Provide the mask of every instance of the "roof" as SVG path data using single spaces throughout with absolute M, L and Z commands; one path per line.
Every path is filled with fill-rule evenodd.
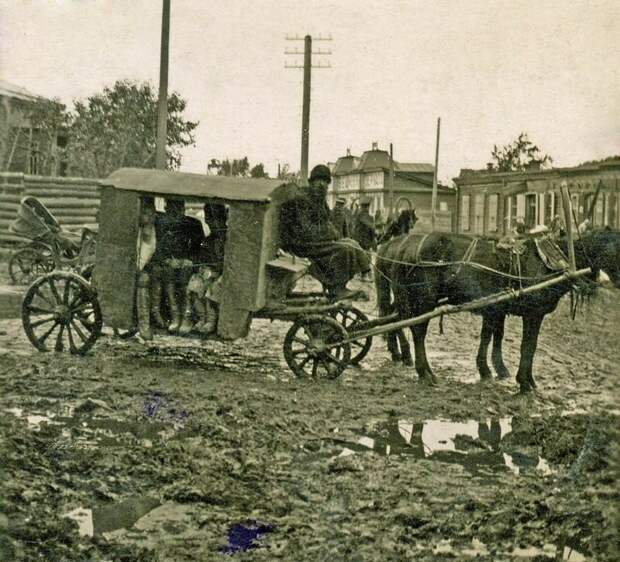
M 12 98 L 25 100 L 28 101 L 40 101 L 46 98 L 32 93 L 20 86 L 11 83 L 4 80 L 0 79 L 0 95 Z
M 390 157 L 388 152 L 383 150 L 370 150 L 364 152 L 360 160 L 357 171 L 367 171 L 379 169 L 390 169 Z
M 216 198 L 228 201 L 269 202 L 277 189 L 286 183 L 280 180 L 255 179 L 197 174 L 150 169 L 132 168 L 120 168 L 101 181 L 101 185 L 112 186 L 117 189 L 142 192 L 160 196 L 173 195 L 188 197 Z
M 411 181 L 414 181 L 422 185 L 432 188 L 433 184 L 433 180 L 427 177 L 418 175 L 410 172 L 396 171 L 394 176 L 401 178 Z M 451 193 L 455 191 L 451 188 L 438 183 L 437 187 L 438 191 L 442 191 Z
M 427 163 L 400 163 L 395 161 L 395 169 L 403 172 L 422 173 L 426 174 L 429 173 L 433 174 L 435 169 L 433 164 Z
M 356 169 L 360 161 L 360 157 L 349 155 L 342 157 L 338 158 L 332 171 L 333 175 L 346 174 Z
M 365 172 L 379 170 L 390 170 L 390 157 L 388 152 L 384 150 L 374 149 L 363 152 L 365 153 L 360 157 L 349 155 L 338 158 L 333 171 L 333 175 L 343 175 L 356 172 Z M 408 172 L 422 174 L 430 174 L 434 173 L 434 166 L 429 163 L 400 163 L 394 160 L 394 167 L 396 171 Z
M 469 185 L 476 184 L 495 183 L 505 181 L 527 181 L 535 179 L 545 179 L 566 176 L 580 175 L 586 173 L 594 173 L 606 171 L 616 171 L 620 169 L 620 160 L 614 157 L 599 162 L 585 163 L 577 166 L 567 167 L 556 167 L 538 170 L 534 169 L 519 171 L 500 172 L 493 170 L 481 170 L 461 169 L 459 177 L 453 178 L 456 185 Z

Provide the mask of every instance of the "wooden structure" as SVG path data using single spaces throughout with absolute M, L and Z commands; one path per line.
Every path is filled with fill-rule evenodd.
M 289 197 L 295 186 L 276 180 L 236 178 L 154 170 L 125 168 L 118 170 L 102 181 L 99 234 L 94 277 L 105 323 L 120 329 L 129 329 L 134 325 L 133 304 L 135 288 L 138 230 L 141 201 L 144 196 L 172 198 L 190 202 L 214 200 L 229 206 L 228 229 L 222 283 L 224 293 L 221 301 L 218 334 L 221 338 L 232 339 L 247 335 L 252 314 L 264 308 L 269 300 L 284 297 L 295 277 L 305 266 L 277 256 L 279 241 L 279 212 L 281 204 Z

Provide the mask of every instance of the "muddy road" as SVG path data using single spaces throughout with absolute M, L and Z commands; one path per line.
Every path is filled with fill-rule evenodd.
M 359 368 L 350 368 L 336 381 L 297 380 L 285 366 L 281 348 L 287 324 L 255 320 L 250 338 L 235 342 L 202 341 L 159 335 L 152 346 L 106 334 L 87 357 L 37 353 L 27 342 L 18 319 L 0 320 L 0 421 L 2 444 L 0 470 L 0 556 L 7 560 L 195 561 L 212 560 L 429 560 L 618 560 L 618 403 L 620 292 L 603 288 L 596 299 L 572 322 L 567 299 L 544 323 L 535 364 L 538 393 L 521 397 L 514 380 L 479 383 L 474 361 L 480 320 L 472 315 L 445 317 L 443 336 L 433 321 L 427 345 L 439 384 L 434 388 L 419 383 L 413 369 L 390 365 L 384 341 L 376 337 L 370 354 Z M 520 320 L 508 320 L 504 358 L 514 376 L 518 359 Z M 374 315 L 373 301 L 360 306 Z

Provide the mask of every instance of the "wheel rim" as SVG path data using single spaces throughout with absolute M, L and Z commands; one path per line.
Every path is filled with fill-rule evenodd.
M 316 379 L 325 378 L 331 379 L 336 378 L 342 373 L 350 362 L 351 352 L 350 344 L 346 343 L 332 347 L 330 345 L 347 339 L 347 332 L 336 320 L 326 317 L 307 317 L 296 321 L 288 331 L 284 341 L 284 353 L 287 364 L 298 377 L 308 377 Z
M 344 327 L 348 334 L 352 335 L 357 325 L 368 321 L 368 317 L 361 311 L 354 307 L 349 307 L 338 310 L 333 317 Z M 351 342 L 351 356 L 350 363 L 355 365 L 365 358 L 372 346 L 372 337 L 368 337 L 362 340 L 358 340 Z
M 13 283 L 20 285 L 30 284 L 35 279 L 53 270 L 54 268 L 54 263 L 50 254 L 33 248 L 25 248 L 13 254 L 9 262 L 9 274 Z
M 22 304 L 22 321 L 26 335 L 34 346 L 41 351 L 54 350 L 58 352 L 67 350 L 74 354 L 85 354 L 94 344 L 101 332 L 102 324 L 102 316 L 95 294 L 86 281 L 74 274 L 62 272 L 47 275 L 36 280 L 27 291 Z

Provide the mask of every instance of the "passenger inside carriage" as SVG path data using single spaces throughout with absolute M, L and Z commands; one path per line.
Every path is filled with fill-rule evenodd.
M 178 331 L 181 322 L 182 298 L 193 270 L 204 236 L 200 221 L 184 215 L 184 202 L 179 200 L 166 200 L 165 213 L 156 212 L 153 198 L 145 197 L 142 201 L 138 242 L 138 284 L 136 301 L 139 332 L 144 339 L 152 339 L 151 320 L 157 328 L 166 328 L 166 323 L 161 312 L 162 299 L 163 294 L 168 305 L 170 322 L 167 329 L 173 333 Z
M 204 206 L 204 220 L 209 230 L 209 234 L 203 242 L 196 256 L 194 267 L 195 271 L 191 277 L 187 286 L 183 319 L 179 332 L 185 335 L 194 330 L 205 335 L 216 332 L 219 308 L 221 279 L 223 271 L 224 257 L 227 229 L 227 208 L 222 204 L 208 202 Z

